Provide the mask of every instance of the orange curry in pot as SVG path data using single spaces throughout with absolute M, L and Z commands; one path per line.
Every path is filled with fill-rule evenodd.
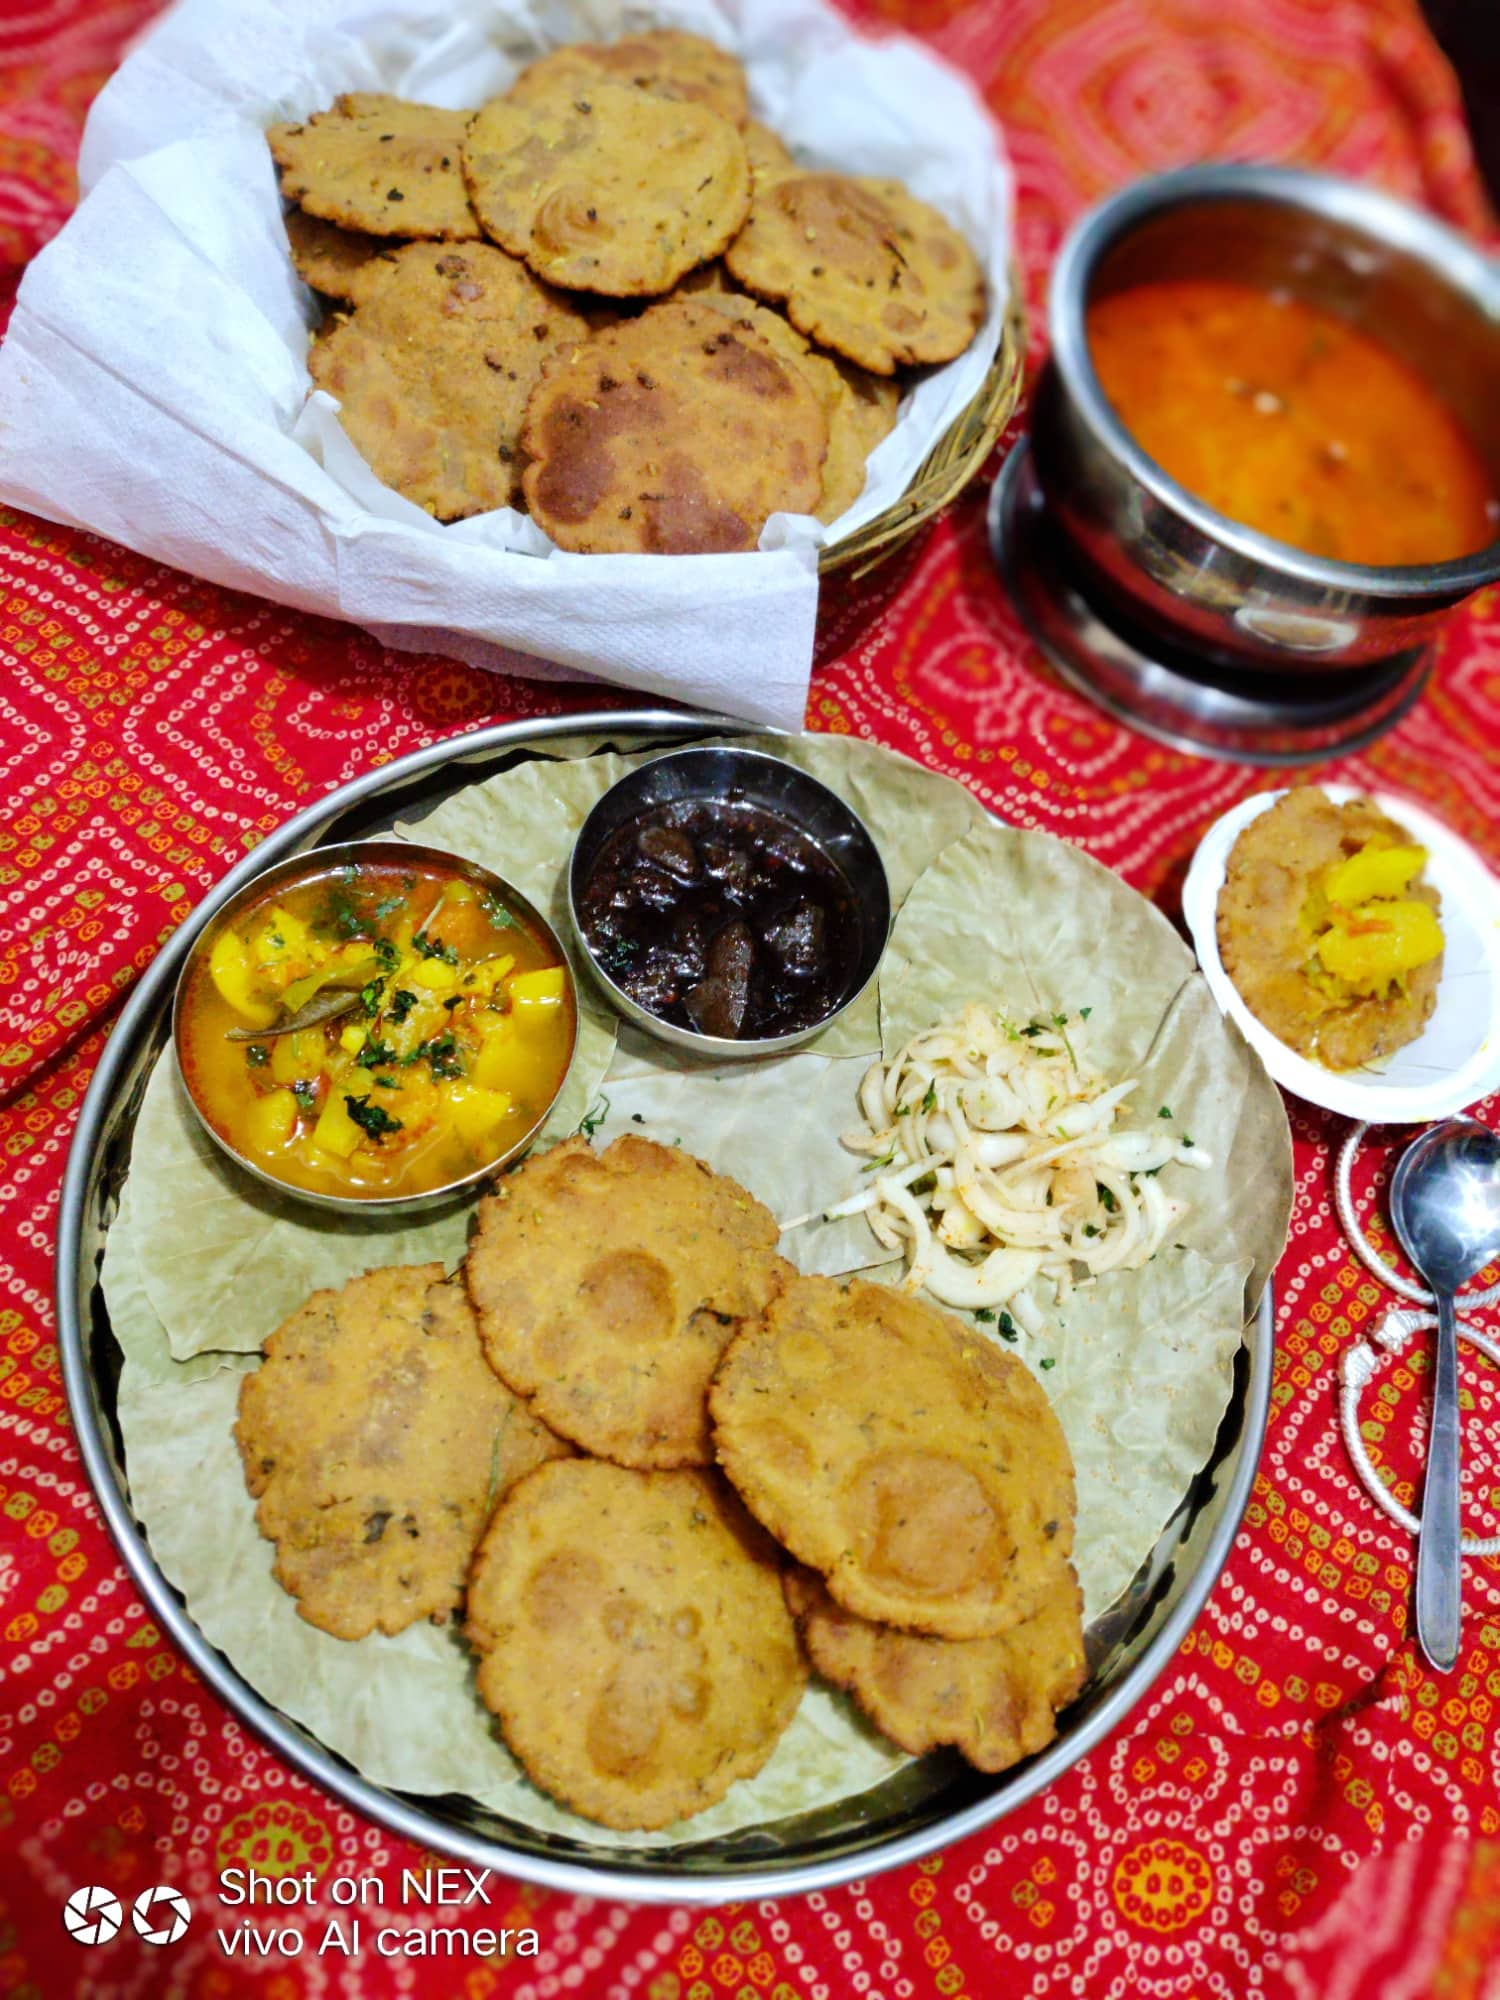
M 1493 541 L 1500 523 L 1494 489 L 1476 449 L 1438 392 L 1380 342 L 1332 313 L 1285 294 L 1231 282 L 1192 279 L 1133 285 L 1090 306 L 1086 323 L 1091 356 L 1104 393 L 1133 437 L 1170 477 L 1223 515 L 1303 551 L 1346 563 L 1373 566 L 1426 566 L 1469 555 Z

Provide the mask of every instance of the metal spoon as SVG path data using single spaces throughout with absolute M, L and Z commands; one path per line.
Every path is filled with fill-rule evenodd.
M 1391 1191 L 1392 1220 L 1407 1254 L 1435 1296 L 1439 1318 L 1436 1368 L 1416 1574 L 1416 1630 L 1423 1651 L 1435 1669 L 1450 1671 L 1459 1655 L 1461 1618 L 1460 1463 L 1455 1290 L 1500 1254 L 1500 1138 L 1473 1119 L 1459 1117 L 1434 1125 L 1405 1149 L 1394 1174 Z

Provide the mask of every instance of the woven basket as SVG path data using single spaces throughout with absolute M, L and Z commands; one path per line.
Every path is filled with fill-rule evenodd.
M 988 457 L 1014 411 L 1021 392 L 1027 337 L 1019 274 L 1012 271 L 1009 306 L 997 355 L 979 391 L 929 452 L 902 497 L 851 535 L 824 549 L 819 560 L 820 575 L 850 569 L 858 579 L 903 546 L 955 498 Z

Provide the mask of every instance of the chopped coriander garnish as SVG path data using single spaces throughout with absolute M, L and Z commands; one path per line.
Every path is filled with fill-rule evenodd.
M 385 983 L 384 977 L 369 982 L 360 989 L 360 1001 L 362 1009 L 367 1018 L 373 1018 L 378 1014 Z
M 1168 1120 L 1172 1119 L 1173 1115 L 1171 1108 L 1164 1105 L 1159 1108 L 1158 1115 L 1159 1118 Z
M 1117 1206 L 1116 1200 L 1112 1192 L 1105 1184 L 1096 1182 L 1096 1191 L 1099 1199 L 1107 1211 L 1114 1212 Z
M 1091 1006 L 1084 1006 L 1079 1009 L 1079 1016 L 1081 1020 L 1087 1020 L 1090 1016 L 1093 1010 Z
M 993 1324 L 997 1318 L 995 1309 L 987 1307 L 982 1307 L 975 1310 L 974 1317 L 980 1323 Z
M 377 1137 L 392 1134 L 403 1129 L 402 1121 L 393 1117 L 380 1106 L 372 1104 L 368 1096 L 346 1094 L 344 1100 L 351 1120 L 370 1136 Z
M 481 896 L 486 915 L 492 927 L 498 929 L 508 928 L 514 925 L 515 919 L 498 896 L 491 892 L 487 891 Z
M 632 966 L 639 954 L 640 947 L 636 940 L 628 938 L 616 938 L 607 941 L 596 954 L 599 963 L 604 971 L 611 974 L 623 973 Z
M 372 1068 L 399 1063 L 396 1051 L 390 1044 L 379 1038 L 368 1039 L 356 1055 L 356 1067 Z
M 1018 1339 L 1018 1332 L 1014 1321 L 1008 1312 L 1002 1311 L 998 1315 L 997 1329 L 1001 1337 L 1012 1343 Z
M 399 951 L 391 941 L 385 938 L 375 938 L 372 943 L 372 949 L 383 970 L 388 973 L 394 970 L 399 963 L 400 957 Z
M 926 1091 L 921 1101 L 921 1109 L 923 1113 L 929 1113 L 935 1110 L 937 1105 L 937 1097 L 935 1081 L 929 1083 Z
M 1043 1370 L 1049 1370 L 1056 1366 L 1055 1357 L 1041 1357 L 1038 1363 L 1039 1368 Z
M 591 1139 L 604 1123 L 609 1115 L 610 1101 L 607 1095 L 601 1093 L 591 1106 L 580 1122 L 580 1132 L 585 1137 Z
M 316 1108 L 316 1085 L 308 1080 L 293 1081 L 290 1087 L 299 1107 L 304 1111 L 310 1113 Z
M 456 1077 L 464 1074 L 455 1036 L 449 1031 L 440 1036 L 432 1037 L 422 1043 L 409 1055 L 401 1060 L 408 1067 L 421 1060 L 429 1061 L 433 1078 Z
M 399 1024 L 403 1022 L 416 1004 L 416 995 L 407 989 L 397 989 L 393 995 L 387 1011 L 393 1024 Z
M 258 1068 L 266 1065 L 270 1059 L 270 1050 L 262 1044 L 252 1043 L 246 1050 L 246 1059 L 250 1066 Z
M 414 937 L 413 942 L 421 955 L 429 959 L 438 959 L 455 968 L 459 963 L 459 954 L 454 946 L 441 940 L 434 939 L 425 934 Z

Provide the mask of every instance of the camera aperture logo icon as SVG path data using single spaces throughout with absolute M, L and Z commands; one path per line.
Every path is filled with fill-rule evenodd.
M 190 1922 L 191 1910 L 186 1898 L 176 1889 L 162 1885 L 143 1890 L 136 1898 L 132 1908 L 132 1921 L 135 1929 L 144 1942 L 157 1946 L 169 1945 L 178 1941 L 185 1933 Z
M 87 1886 L 74 1891 L 68 1898 L 62 1912 L 64 1927 L 76 1943 L 89 1946 L 111 1942 L 119 1932 L 124 1918 L 123 1906 L 118 1898 L 105 1887 Z

